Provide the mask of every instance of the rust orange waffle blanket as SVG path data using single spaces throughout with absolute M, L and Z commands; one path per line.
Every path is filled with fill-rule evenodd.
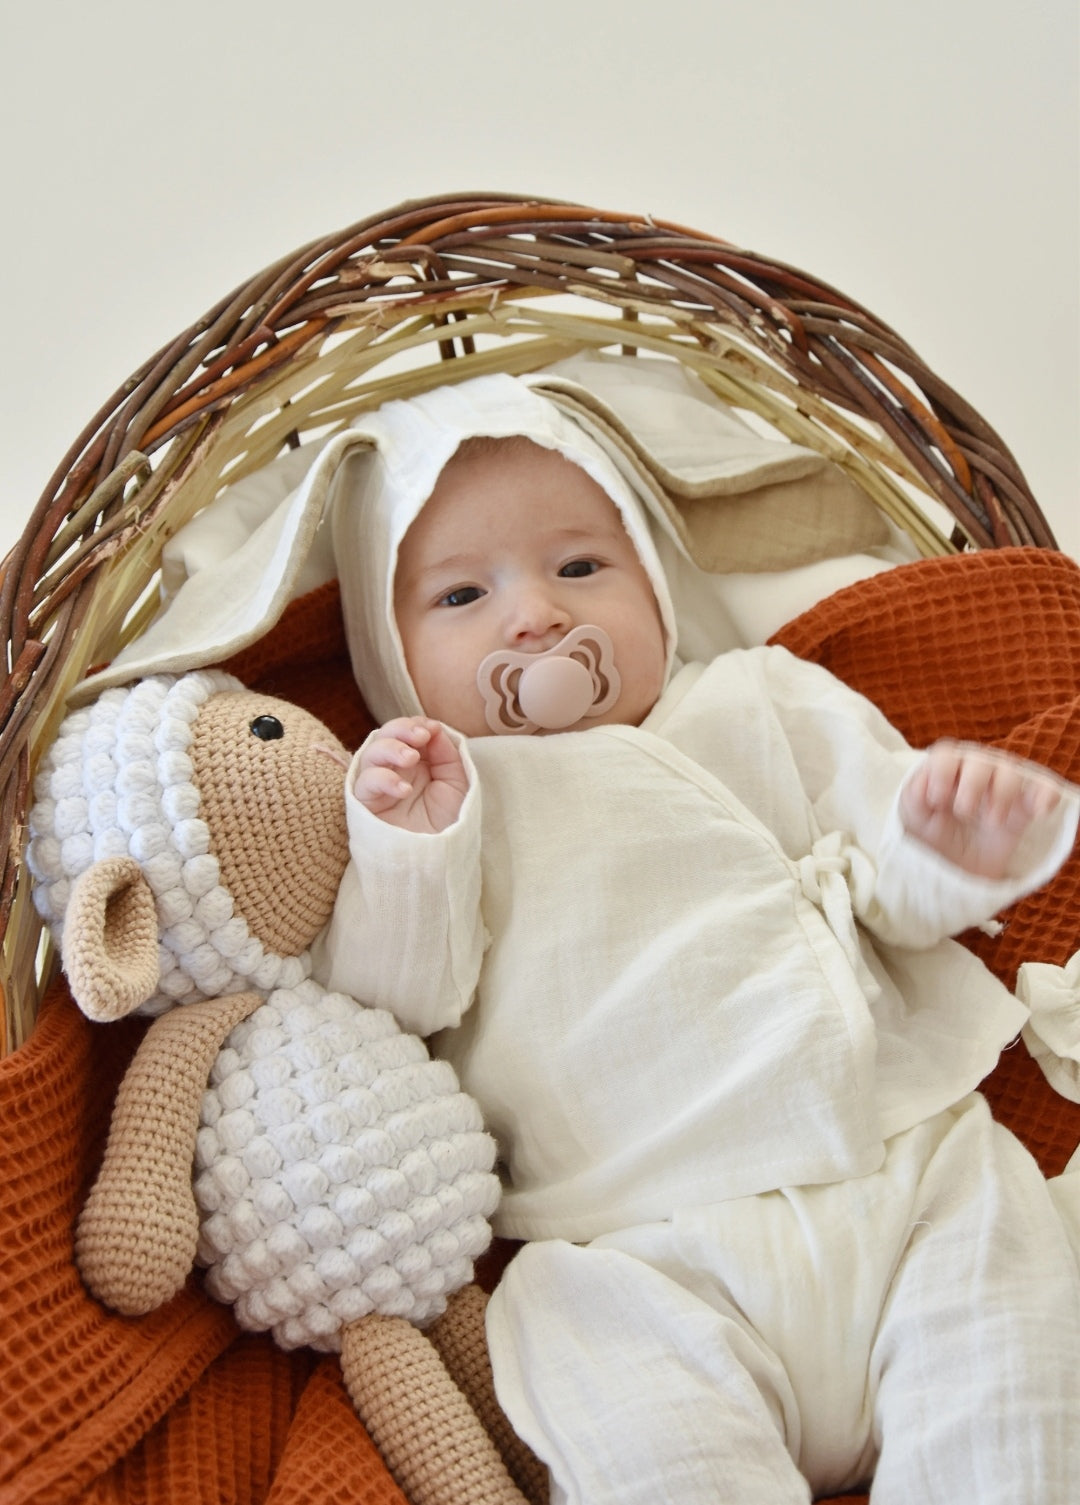
M 53 987 L 28 1045 L 0 1064 L 0 1502 L 150 1502 L 154 1505 L 338 1505 L 404 1505 L 347 1401 L 334 1358 L 279 1353 L 266 1338 L 240 1335 L 228 1312 L 204 1298 L 196 1276 L 164 1310 L 133 1321 L 106 1312 L 85 1294 L 71 1260 L 71 1227 L 100 1155 L 113 1092 L 142 1028 L 137 1022 L 90 1026 L 72 1006 L 61 983 Z M 964 736 L 1007 746 L 1080 781 L 1080 569 L 1060 554 L 1005 550 L 907 566 L 840 592 L 784 629 L 777 640 L 826 666 L 876 700 L 915 744 L 941 735 Z M 355 746 L 371 724 L 352 687 L 333 587 L 297 602 L 275 633 L 228 665 L 249 684 L 307 705 Z M 1000 938 L 971 940 L 982 958 L 1010 984 L 1023 958 L 1064 963 L 1080 943 L 1080 861 L 1073 859 L 1048 889 L 1016 905 Z M 1020 1044 L 1006 1053 L 986 1087 L 997 1113 L 1023 1138 L 1050 1174 L 1061 1169 L 1080 1137 L 1080 1109 L 1054 1096 Z

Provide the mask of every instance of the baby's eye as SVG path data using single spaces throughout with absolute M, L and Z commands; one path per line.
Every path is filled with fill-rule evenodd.
M 562 578 L 583 578 L 595 573 L 601 568 L 596 560 L 586 558 L 573 560 L 562 567 L 558 573 Z
M 479 599 L 484 593 L 480 588 L 472 586 L 466 586 L 457 588 L 445 594 L 436 604 L 441 607 L 458 607 L 467 605 Z

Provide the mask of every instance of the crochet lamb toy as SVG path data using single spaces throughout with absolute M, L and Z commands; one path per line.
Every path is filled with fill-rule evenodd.
M 487 1247 L 498 1190 L 492 1141 L 452 1071 L 385 1013 L 324 989 L 311 979 L 307 948 L 329 918 L 347 857 L 343 788 L 348 758 L 340 743 L 305 710 L 247 690 L 224 672 L 204 671 L 111 689 L 66 719 L 38 774 L 28 853 L 38 907 L 53 932 L 76 1004 L 93 1020 L 112 1020 L 134 1011 L 155 1016 L 119 1089 L 102 1168 L 78 1222 L 75 1259 L 92 1294 L 119 1312 L 139 1316 L 171 1298 L 196 1264 L 206 1266 L 206 1289 L 232 1306 L 242 1328 L 270 1331 L 280 1345 L 338 1351 L 353 1403 L 414 1505 L 523 1501 L 476 1410 L 511 1455 L 483 1369 L 482 1296 L 472 1282 L 473 1260 Z

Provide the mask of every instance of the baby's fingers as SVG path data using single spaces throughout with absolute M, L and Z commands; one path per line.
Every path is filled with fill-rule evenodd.
M 967 821 L 983 818 L 1000 825 L 1006 824 L 1017 805 L 1023 785 L 1022 775 L 1014 765 L 977 755 L 970 755 L 965 759 L 957 778 L 954 812 L 958 818 Z
M 1031 763 L 988 748 L 967 759 L 958 783 L 957 814 L 966 819 L 983 818 L 996 825 L 1019 831 L 1031 821 L 1051 815 L 1061 801 L 1061 786 L 1056 776 Z
M 967 822 L 984 820 L 994 825 L 1020 829 L 1030 821 L 1051 814 L 1061 801 L 1061 785 L 1057 777 L 1036 765 L 993 748 L 975 747 L 943 743 L 931 748 L 927 764 L 925 785 L 927 803 L 932 809 L 951 812 L 957 819 Z
M 362 768 L 377 767 L 381 768 L 406 769 L 414 767 L 420 760 L 421 752 L 418 747 L 396 737 L 380 736 L 369 741 L 362 750 L 360 762 Z
M 415 767 L 423 757 L 427 756 L 426 750 L 439 730 L 439 724 L 423 718 L 396 718 L 378 728 L 365 742 L 360 753 L 360 767 L 374 766 L 391 767 L 407 770 Z
M 369 765 L 361 769 L 354 783 L 353 792 L 359 803 L 378 813 L 396 804 L 411 793 L 412 785 L 390 766 Z
M 1049 815 L 1055 811 L 1062 800 L 1062 790 L 1058 781 L 1054 776 L 1035 773 L 1024 780 L 1022 795 L 1025 805 L 1033 818 L 1039 819 Z
M 1058 805 L 1061 797 L 1055 781 L 1049 776 L 1043 777 L 1021 764 L 1003 765 L 996 767 L 984 798 L 985 815 L 992 823 L 1020 832 L 1033 820 L 1050 815 Z
M 422 717 L 403 717 L 394 719 L 379 727 L 368 740 L 366 747 L 377 747 L 383 742 L 400 742 L 419 751 L 426 747 L 439 727 L 438 723 Z
M 939 744 L 931 748 L 915 783 L 916 791 L 930 811 L 955 811 L 964 760 L 958 749 L 946 744 Z

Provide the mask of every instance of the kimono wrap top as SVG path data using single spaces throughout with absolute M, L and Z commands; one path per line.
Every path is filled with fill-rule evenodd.
M 860 1176 L 882 1164 L 885 1140 L 957 1102 L 979 1084 L 1028 1013 L 970 952 L 948 939 L 1048 880 L 1073 845 L 1078 811 L 1069 799 L 1027 839 L 1012 876 L 996 882 L 970 876 L 904 832 L 897 811 L 898 790 L 921 758 L 873 706 L 826 671 L 773 646 L 738 650 L 680 669 L 641 726 L 605 726 L 548 736 L 459 738 L 471 784 L 457 822 L 438 835 L 409 834 L 378 819 L 349 797 L 351 860 L 333 920 L 314 956 L 321 980 L 391 1011 L 453 1064 L 499 1144 L 506 1185 L 495 1228 L 509 1238 L 587 1240 L 614 1229 L 668 1217 L 676 1208 Z

